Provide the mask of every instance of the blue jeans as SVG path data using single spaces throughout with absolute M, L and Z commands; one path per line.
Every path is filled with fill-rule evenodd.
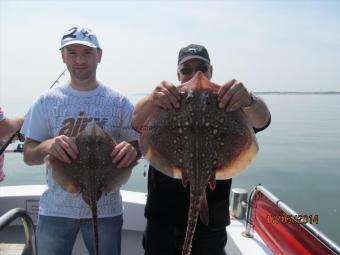
M 181 227 L 172 225 L 168 225 L 148 220 L 144 233 L 142 243 L 145 251 L 144 255 L 182 255 L 182 247 L 184 240 L 186 229 L 186 227 Z M 191 255 L 226 255 L 225 248 L 227 241 L 227 233 L 225 228 L 217 230 L 212 230 L 202 225 L 197 224 L 195 234 L 193 239 Z
M 95 254 L 93 230 L 92 223 L 92 219 L 77 219 L 39 215 L 37 226 L 37 249 L 38 255 L 71 255 L 74 244 L 79 230 L 81 231 L 84 242 L 87 249 L 91 255 Z M 121 233 L 123 221 L 122 215 L 114 217 L 98 218 L 99 252 L 100 255 L 120 255 L 121 251 Z

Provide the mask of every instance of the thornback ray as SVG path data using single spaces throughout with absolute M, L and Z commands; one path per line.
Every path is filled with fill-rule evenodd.
M 75 143 L 79 152 L 76 159 L 69 164 L 61 161 L 52 156 L 47 156 L 45 160 L 51 167 L 53 176 L 57 183 L 66 191 L 72 193 L 80 193 L 86 204 L 90 207 L 92 214 L 93 229 L 96 254 L 99 254 L 99 245 L 97 207 L 97 202 L 103 193 L 107 193 L 117 189 L 125 183 L 129 178 L 133 167 L 136 163 L 126 168 L 117 168 L 116 164 L 112 164 L 112 159 L 110 155 L 113 149 L 116 144 L 110 136 L 96 124 L 93 124 L 93 127 L 80 132 L 75 138 Z
M 158 107 L 149 115 L 141 129 L 139 144 L 142 154 L 154 167 L 168 176 L 175 178 L 181 178 L 185 187 L 189 182 L 190 192 L 190 204 L 188 214 L 187 228 L 182 253 L 184 255 L 190 255 L 193 236 L 199 215 L 203 224 L 209 225 L 209 212 L 205 192 L 208 185 L 213 189 L 216 179 L 228 179 L 242 171 L 251 162 L 258 150 L 258 144 L 251 124 L 241 109 L 231 112 L 225 112 L 219 108 L 217 94 L 220 86 L 209 81 L 202 72 L 197 72 L 195 76 L 188 82 L 178 86 L 181 96 L 179 109 L 165 110 Z

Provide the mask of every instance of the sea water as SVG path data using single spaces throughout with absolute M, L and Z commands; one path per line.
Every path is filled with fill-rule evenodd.
M 317 95 L 313 94 L 262 94 L 261 96 L 266 102 L 271 111 L 272 117 L 271 125 L 264 131 L 256 134 L 260 148 L 257 156 L 246 170 L 233 179 L 233 187 L 242 187 L 250 191 L 256 184 L 261 184 L 282 200 L 298 213 L 306 215 L 318 215 L 319 220 L 315 227 L 320 230 L 335 242 L 340 244 L 340 94 Z M 45 166 L 28 166 L 23 163 L 22 154 L 18 153 L 6 153 L 4 169 L 7 177 L 0 186 L 14 185 L 45 184 Z M 148 163 L 142 159 L 138 166 L 134 168 L 132 176 L 123 189 L 146 192 L 147 174 Z M 142 95 L 130 95 L 131 102 L 135 103 Z

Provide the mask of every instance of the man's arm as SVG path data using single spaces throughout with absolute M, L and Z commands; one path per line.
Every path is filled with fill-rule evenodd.
M 42 142 L 39 142 L 26 137 L 23 150 L 24 156 L 24 160 L 26 164 L 31 165 L 38 165 L 44 163 L 44 159 L 47 155 L 51 155 L 62 161 L 66 163 L 71 163 L 71 159 L 75 159 L 77 157 L 78 151 L 77 147 L 71 138 L 64 135 L 62 135 L 47 140 Z
M 248 92 L 247 88 L 242 83 L 234 79 L 229 81 L 222 86 L 218 92 L 219 105 L 221 109 L 225 110 L 227 112 L 236 111 L 234 110 L 240 109 L 244 112 L 251 122 L 254 128 L 261 129 L 267 126 L 270 120 L 270 112 L 268 108 L 262 99 L 253 95 L 252 93 Z
M 145 121 L 150 114 L 158 107 L 165 109 L 179 108 L 180 93 L 177 90 L 177 89 L 174 85 L 166 81 L 162 81 L 152 92 L 151 94 L 145 97 L 138 102 L 135 106 L 132 121 L 132 127 L 140 132 L 142 129 Z
M 139 100 L 135 106 L 132 119 L 132 126 L 135 130 L 139 132 L 141 131 L 146 120 L 149 115 L 151 114 L 155 107 L 151 99 L 151 95 L 150 95 L 143 98 L 140 101 Z
M 270 112 L 267 106 L 263 100 L 262 98 L 253 96 L 254 98 L 250 106 L 241 108 L 246 115 L 249 119 L 254 127 L 258 129 L 261 129 L 268 125 L 270 118 Z
M 13 134 L 20 129 L 23 123 L 24 118 L 20 118 L 12 119 L 7 118 L 1 121 L 0 122 L 0 138 L 7 137 L 11 136 Z
M 49 140 L 42 142 L 38 142 L 29 138 L 25 138 L 25 140 L 23 148 L 24 162 L 29 165 L 37 165 L 42 164 L 45 162 L 43 160 L 48 153 L 49 144 Z

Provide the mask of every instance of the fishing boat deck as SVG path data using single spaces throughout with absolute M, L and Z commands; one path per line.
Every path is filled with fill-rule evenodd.
M 128 191 L 122 190 L 122 194 L 124 205 L 124 220 L 122 236 L 122 255 L 142 255 L 143 251 L 141 243 L 143 231 L 146 221 L 144 217 L 144 207 L 146 200 L 146 193 Z M 2 215 L 11 209 L 20 207 L 26 209 L 35 223 L 37 218 L 39 197 L 45 189 L 46 185 L 26 185 L 24 186 L 10 186 L 0 187 L 0 215 Z M 226 250 L 229 255 L 237 255 L 248 254 L 259 255 L 267 255 L 272 254 L 261 238 L 255 233 L 254 238 L 246 238 L 241 234 L 245 229 L 245 221 L 232 218 L 231 225 L 227 227 L 228 235 L 228 242 Z M 0 231 L 0 254 L 12 255 L 19 254 L 22 249 L 22 245 L 25 241 L 24 229 L 20 220 L 15 220 L 10 226 Z M 78 235 L 72 255 L 88 254 L 83 244 L 81 235 Z M 12 248 L 11 254 L 9 250 L 9 246 Z M 6 248 L 6 252 L 2 252 Z

